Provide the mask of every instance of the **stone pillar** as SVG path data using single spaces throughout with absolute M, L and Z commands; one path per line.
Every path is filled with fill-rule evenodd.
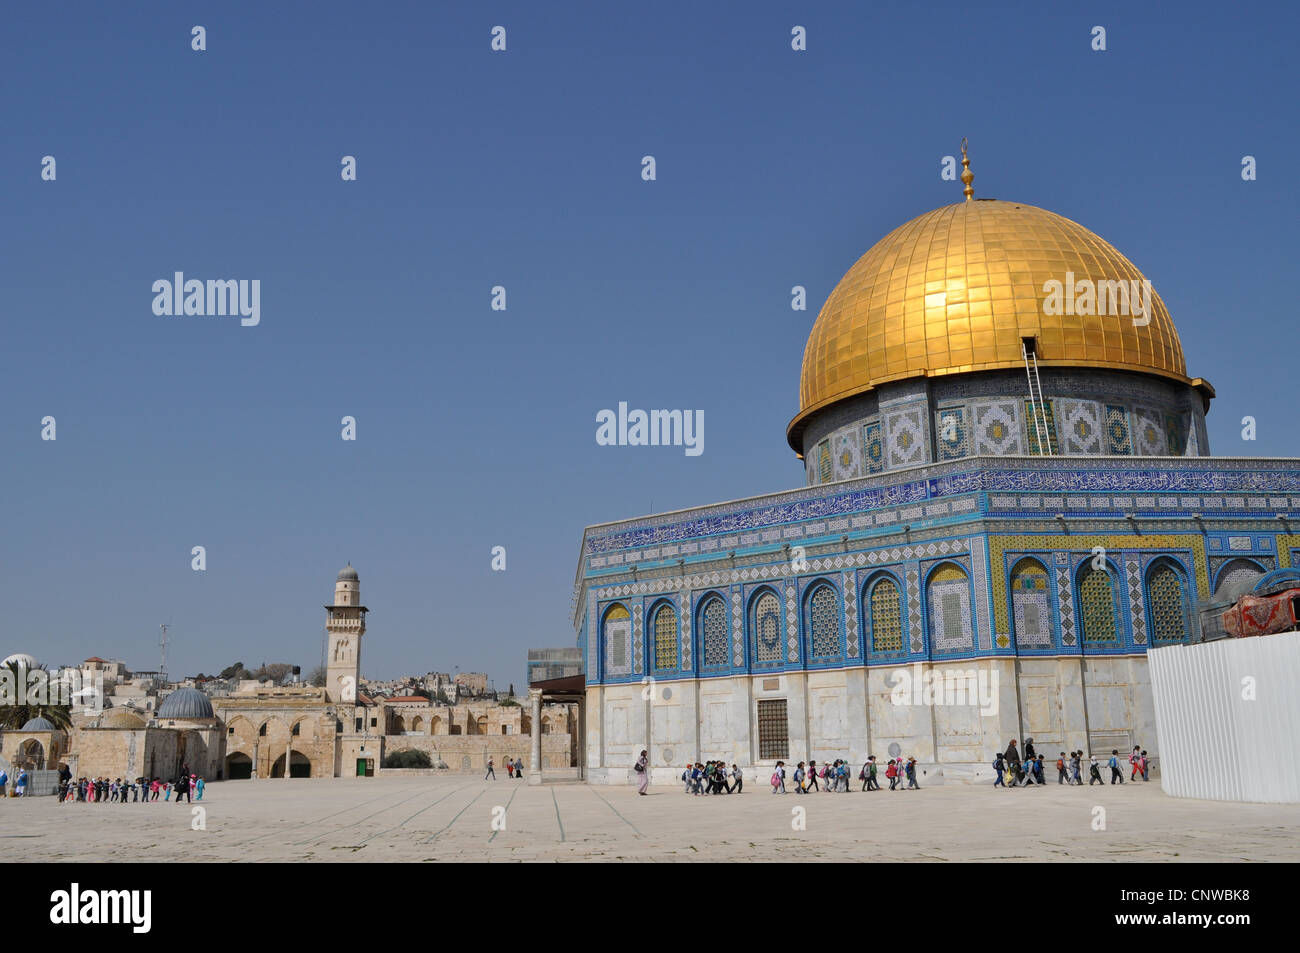
M 541 758 L 541 708 L 542 690 L 529 688 L 529 697 L 531 716 L 531 737 L 529 770 L 527 781 L 528 785 L 540 785 L 542 781 Z

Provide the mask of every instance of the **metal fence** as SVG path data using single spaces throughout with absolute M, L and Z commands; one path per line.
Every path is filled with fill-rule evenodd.
M 1257 637 L 1161 647 L 1148 651 L 1164 792 L 1173 796 L 1275 803 L 1300 803 L 1300 760 L 1296 756 L 1300 722 L 1300 633 L 1292 632 Z

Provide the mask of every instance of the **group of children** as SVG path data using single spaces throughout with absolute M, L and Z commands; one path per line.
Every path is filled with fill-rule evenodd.
M 808 793 L 815 791 L 848 793 L 849 789 L 851 766 L 843 758 L 830 762 L 824 762 L 819 769 L 816 761 L 798 762 L 793 777 L 795 793 Z M 905 780 L 907 789 L 918 789 L 916 758 L 904 758 L 890 759 L 885 770 L 890 790 L 903 790 Z M 861 791 L 879 790 L 877 758 L 872 754 L 862 766 L 856 777 L 862 782 Z M 778 761 L 771 778 L 772 794 L 789 793 L 786 788 L 786 767 L 784 761 Z
M 59 800 L 63 802 L 78 802 L 121 803 L 159 800 L 170 801 L 174 792 L 178 803 L 183 799 L 189 799 L 202 800 L 205 786 L 204 779 L 195 775 L 186 775 L 174 782 L 162 782 L 159 778 L 148 779 L 141 777 L 134 780 L 112 779 L 106 777 L 82 778 L 74 782 L 69 778 L 60 780 Z
M 743 775 L 738 766 L 733 763 L 729 772 L 725 761 L 710 761 L 705 763 L 697 763 L 687 766 L 681 777 L 685 785 L 685 793 L 700 795 L 731 793 L 743 793 Z
M 1044 755 L 1034 753 L 1032 740 L 1026 741 L 1024 758 L 1022 762 L 1014 738 L 1005 752 L 998 752 L 993 763 L 997 775 L 993 786 L 1013 787 L 1020 786 L 1044 785 Z M 1082 785 L 1081 772 L 1084 752 L 1080 750 L 1068 753 L 1060 752 L 1056 765 L 1058 772 L 1058 784 Z M 1130 780 L 1135 780 L 1140 776 L 1144 782 L 1149 781 L 1149 764 L 1147 751 L 1136 745 L 1128 758 L 1131 768 Z M 1111 771 L 1110 784 L 1124 783 L 1118 750 L 1113 748 L 1107 764 Z M 1089 758 L 1089 785 L 1105 783 L 1101 775 L 1099 758 L 1092 754 Z M 1010 784 L 1006 783 L 1003 775 L 1010 775 Z

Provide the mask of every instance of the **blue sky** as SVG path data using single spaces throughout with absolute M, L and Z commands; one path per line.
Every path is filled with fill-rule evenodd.
M 1300 13 L 1278 4 L 1024 4 L 338 4 L 168 3 L 11 5 L 0 29 L 0 266 L 4 336 L 0 354 L 0 596 L 7 610 L 2 652 L 25 650 L 54 665 L 96 654 L 155 668 L 159 622 L 172 622 L 172 674 L 280 660 L 315 666 L 335 572 L 350 559 L 372 610 L 362 669 L 377 677 L 461 668 L 522 685 L 527 647 L 573 643 L 568 611 L 581 531 L 586 524 L 796 487 L 803 471 L 783 439 L 796 404 L 802 346 L 821 302 L 851 264 L 891 228 L 960 197 L 960 184 L 940 181 L 940 161 L 969 136 L 976 194 L 1043 205 L 1108 238 L 1153 280 L 1178 325 L 1190 370 L 1219 390 L 1208 420 L 1214 453 L 1289 457 L 1300 449 L 1292 368 L 1297 201 L 1294 47 Z M 151 283 L 178 270 L 190 277 L 260 279 L 262 321 L 153 315 Z M 617 405 L 705 410 L 705 450 L 596 446 L 594 414 Z M 809 311 L 789 309 L 793 284 L 809 288 Z M 490 29 L 506 26 L 508 52 L 490 52 Z M 340 181 L 341 156 L 357 157 L 358 181 Z M 790 51 L 793 25 L 808 28 L 808 52 Z M 1107 27 L 1107 52 L 1090 50 L 1092 26 Z M 1242 156 L 1257 157 L 1258 181 L 1241 181 Z M 490 310 L 490 288 L 506 286 L 508 310 Z M 192 546 L 206 546 L 207 572 L 190 570 Z M 192 25 L 207 28 L 207 51 L 190 50 Z M 340 440 L 342 416 L 357 418 L 358 440 Z M 658 181 L 640 179 L 644 154 L 656 156 Z M 494 545 L 507 547 L 507 571 L 489 569 Z M 1255 416 L 1259 439 L 1243 443 L 1240 419 Z M 57 418 L 57 441 L 39 439 L 43 416 Z M 40 179 L 44 155 L 56 157 L 57 181 Z

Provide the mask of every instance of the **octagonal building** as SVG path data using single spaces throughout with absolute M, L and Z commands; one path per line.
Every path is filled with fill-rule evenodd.
M 917 757 L 926 783 L 992 779 L 991 759 L 1012 738 L 1030 738 L 1048 758 L 1077 749 L 1100 756 L 1142 745 L 1159 761 L 1146 649 L 1214 635 L 1222 609 L 1269 571 L 1300 565 L 1300 467 L 1294 459 L 1211 457 L 1204 421 L 1215 391 L 1189 373 L 1173 319 L 1146 276 L 1116 248 L 1080 224 L 1029 204 L 974 198 L 968 160 L 963 159 L 966 200 L 923 214 L 886 235 L 855 263 L 831 293 L 812 327 L 803 357 L 798 406 L 785 437 L 805 469 L 802 489 L 586 527 L 577 571 L 574 624 L 586 667 L 585 760 L 590 781 L 627 782 L 639 751 L 649 751 L 653 780 L 675 783 L 687 761 L 739 763 L 761 785 L 775 761 Z

